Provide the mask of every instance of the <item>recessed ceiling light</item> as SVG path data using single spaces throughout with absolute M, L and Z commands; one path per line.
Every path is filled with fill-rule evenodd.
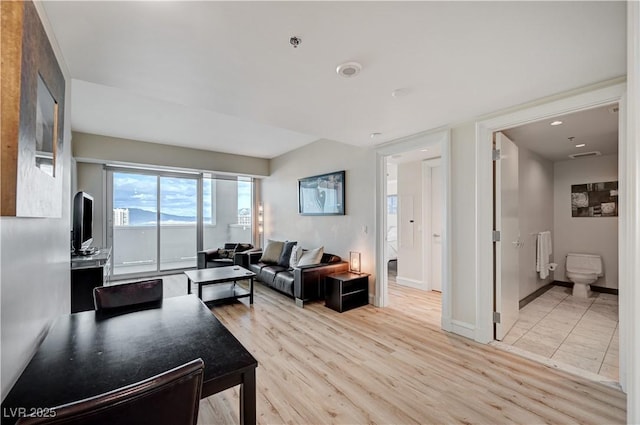
M 555 126 L 563 124 L 563 122 L 558 120 L 554 121 L 550 123 L 551 126 Z
M 587 145 L 584 143 L 580 143 L 582 144 L 576 144 L 575 147 L 578 148 L 584 147 Z
M 421 152 L 426 152 L 429 150 L 427 149 L 421 149 Z
M 381 135 L 383 133 L 376 132 L 374 132 L 370 134 L 370 136 L 372 139 L 377 137 Z
M 391 95 L 395 98 L 403 97 L 409 94 L 409 90 L 405 88 L 400 88 L 392 91 Z
M 361 71 L 362 67 L 359 63 L 355 62 L 348 62 L 338 66 L 336 69 L 337 74 L 341 76 L 346 78 L 350 78 L 355 76 Z

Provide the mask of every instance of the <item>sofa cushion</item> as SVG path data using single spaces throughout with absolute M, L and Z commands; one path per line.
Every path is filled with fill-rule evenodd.
M 274 288 L 289 295 L 294 296 L 294 276 L 292 272 L 288 270 L 276 273 L 274 281 L 271 285 Z
M 278 241 L 268 240 L 263 252 L 262 256 L 259 261 L 265 263 L 277 264 L 279 260 L 284 246 L 284 242 Z
M 278 265 L 287 268 L 290 266 L 290 262 L 291 252 L 294 246 L 296 246 L 297 242 L 295 241 L 286 241 L 283 246 L 283 248 L 280 256 L 278 261 Z
M 258 278 L 265 283 L 269 284 L 273 283 L 277 274 L 284 271 L 288 269 L 281 266 L 275 265 L 268 265 L 263 267 L 262 267 L 258 275 Z
M 303 252 L 302 256 L 298 259 L 297 267 L 312 265 L 320 264 L 323 254 L 324 247 L 321 247 L 314 249 Z

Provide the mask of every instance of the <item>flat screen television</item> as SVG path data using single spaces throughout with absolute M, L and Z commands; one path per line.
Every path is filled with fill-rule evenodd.
M 74 196 L 73 209 L 73 244 L 76 254 L 83 255 L 88 255 L 93 253 L 95 249 L 91 247 L 93 240 L 93 212 L 94 198 L 86 192 L 79 192 Z

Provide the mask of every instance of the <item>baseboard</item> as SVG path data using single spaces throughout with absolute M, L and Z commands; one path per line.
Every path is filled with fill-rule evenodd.
M 619 290 L 616 288 L 610 288 L 591 285 L 590 287 L 593 292 L 606 293 L 608 294 L 619 295 Z M 573 283 L 571 282 L 555 281 L 552 282 L 553 285 L 571 288 L 573 287 Z
M 543 294 L 554 286 L 554 282 L 551 282 L 539 288 L 535 291 L 521 300 L 519 302 L 519 309 L 521 309 L 531 302 L 535 299 Z
M 475 339 L 475 326 L 471 324 L 464 322 L 456 320 L 451 320 L 451 332 L 473 340 Z
M 414 288 L 423 290 L 427 290 L 428 289 L 426 285 L 421 281 L 402 277 L 397 275 L 396 280 L 398 284 Z

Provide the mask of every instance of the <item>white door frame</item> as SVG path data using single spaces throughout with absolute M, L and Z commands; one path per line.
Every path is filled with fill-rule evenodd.
M 619 284 L 620 300 L 624 299 L 623 294 L 630 290 L 630 281 L 625 279 L 627 264 L 635 259 L 629 257 L 627 246 L 628 207 L 627 203 L 628 195 L 627 181 L 634 178 L 625 161 L 627 148 L 624 129 L 626 108 L 625 103 L 626 84 L 622 83 L 571 96 L 545 104 L 528 108 L 476 123 L 476 295 L 476 324 L 475 341 L 486 343 L 493 341 L 493 265 L 492 232 L 493 212 L 492 203 L 487 201 L 492 199 L 493 176 L 492 171 L 492 136 L 494 132 L 553 117 L 609 104 L 616 103 L 620 104 L 619 119 L 619 188 L 620 192 L 619 225 L 619 269 L 621 278 Z M 629 311 L 620 303 L 620 321 L 621 329 L 629 323 Z M 625 362 L 624 357 L 624 338 L 621 338 L 620 377 L 623 388 Z
M 451 220 L 449 216 L 451 209 L 451 170 L 450 131 L 446 129 L 440 129 L 399 139 L 376 148 L 376 265 L 376 287 L 374 305 L 384 307 L 388 305 L 388 266 L 385 260 L 386 232 L 387 223 L 386 206 L 387 189 L 386 184 L 386 158 L 392 155 L 422 148 L 439 145 L 441 149 L 442 171 L 442 181 L 444 197 L 442 220 L 442 315 L 441 323 L 442 329 L 448 331 L 452 330 L 451 317 L 452 306 L 451 299 Z

